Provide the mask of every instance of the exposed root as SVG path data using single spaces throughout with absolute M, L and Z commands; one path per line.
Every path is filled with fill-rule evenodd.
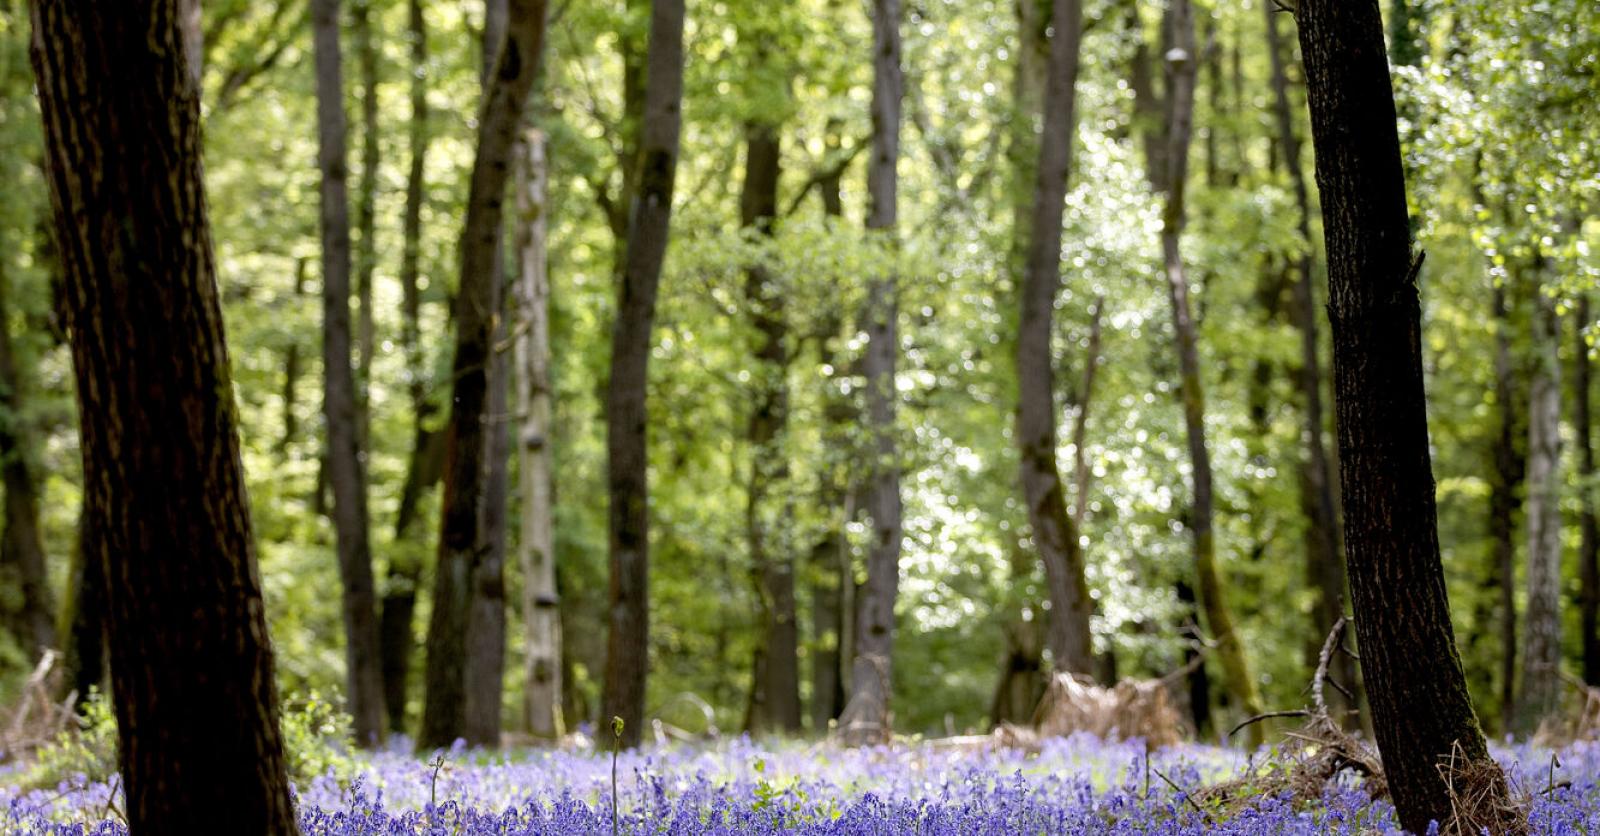
M 1359 780 L 1364 791 L 1374 800 L 1388 798 L 1388 788 L 1378 752 L 1370 745 L 1346 732 L 1330 715 L 1324 694 L 1331 657 L 1338 648 L 1348 622 L 1341 617 L 1335 624 L 1323 646 L 1311 688 L 1312 706 L 1305 709 L 1271 712 L 1250 718 L 1234 728 L 1234 732 L 1254 722 L 1276 717 L 1302 717 L 1306 720 L 1298 730 L 1289 732 L 1275 759 L 1238 778 L 1206 788 L 1196 795 L 1202 804 L 1226 811 L 1251 805 L 1264 796 L 1289 796 L 1295 805 L 1305 805 L 1320 801 L 1325 789 L 1339 781 L 1347 772 Z

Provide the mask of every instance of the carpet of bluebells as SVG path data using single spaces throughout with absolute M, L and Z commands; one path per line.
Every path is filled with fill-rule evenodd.
M 1241 752 L 1196 745 L 1166 749 L 1146 758 L 1142 745 L 1077 737 L 1049 742 L 1040 753 L 916 743 L 859 750 L 793 743 L 766 745 L 743 739 L 624 753 L 615 759 L 617 802 L 613 821 L 611 753 L 592 749 L 532 750 L 493 756 L 459 749 L 420 759 L 398 745 L 296 788 L 303 833 L 331 836 L 573 834 L 838 834 L 1336 834 L 1399 833 L 1390 805 L 1365 798 L 1354 786 L 1330 788 L 1320 803 L 1297 809 L 1285 799 L 1262 797 L 1250 808 L 1223 813 L 1200 809 L 1187 794 L 1249 767 Z M 1527 748 L 1500 749 L 1499 756 L 1531 803 L 1534 830 L 1541 833 L 1600 834 L 1600 744 L 1579 744 L 1557 753 Z M 59 836 L 125 835 L 116 780 L 92 783 L 79 777 L 50 790 L 0 789 L 0 833 Z

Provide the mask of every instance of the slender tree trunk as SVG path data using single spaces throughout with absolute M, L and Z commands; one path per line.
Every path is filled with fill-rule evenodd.
M 754 402 L 747 429 L 751 458 L 746 515 L 747 537 L 763 621 L 763 676 L 752 691 L 763 698 L 752 703 L 751 731 L 772 730 L 797 733 L 802 725 L 799 692 L 799 636 L 795 594 L 795 560 L 783 528 L 793 509 L 787 494 L 789 468 L 784 445 L 789 396 L 786 378 L 790 362 L 783 292 L 766 266 L 759 262 L 747 266 L 745 293 L 756 342 L 753 354 Z M 756 234 L 770 238 L 776 213 L 781 156 L 777 129 L 772 125 L 752 124 L 746 128 L 746 172 L 741 201 L 741 224 Z
M 1381 20 L 1376 0 L 1300 0 L 1297 16 L 1306 77 L 1329 266 L 1329 314 L 1333 336 L 1336 421 L 1349 578 L 1375 734 L 1401 825 L 1414 832 L 1426 832 L 1430 820 L 1450 825 L 1455 799 L 1487 791 L 1489 801 L 1510 807 L 1504 777 L 1488 753 L 1472 707 L 1453 637 L 1439 548 L 1425 409 L 1419 302 L 1411 253 L 1403 172 Z M 1519 815 L 1493 821 L 1492 832 L 1526 832 Z M 1444 762 L 1459 771 L 1447 776 Z
M 75 702 L 80 708 L 86 702 L 92 689 L 103 685 L 106 671 L 104 619 L 105 601 L 105 585 L 104 568 L 98 560 L 99 548 L 93 542 L 94 528 L 87 506 L 79 510 L 78 539 L 73 552 L 69 572 L 69 586 L 58 621 L 58 631 L 62 637 L 62 655 L 65 674 L 63 689 L 76 694 Z
M 503 194 L 517 133 L 535 77 L 545 35 L 546 3 L 542 0 L 509 0 L 507 32 L 484 96 L 460 248 L 462 263 L 454 316 L 457 331 L 453 364 L 451 411 L 446 436 L 440 535 L 433 601 L 427 641 L 426 682 L 423 722 L 417 744 L 424 749 L 449 745 L 465 732 L 469 604 L 477 556 L 483 545 L 481 509 L 485 494 L 490 353 L 501 269 L 496 258 L 502 233 Z
M 1105 300 L 1101 294 L 1096 299 L 1091 314 L 1090 332 L 1071 435 L 1074 447 L 1074 502 L 1072 516 L 1074 524 L 1080 531 L 1087 513 L 1088 499 L 1092 476 L 1088 462 L 1086 446 L 1088 420 L 1096 378 L 1102 361 L 1101 350 Z
M 1498 593 L 1500 648 L 1500 681 L 1499 704 L 1502 728 L 1509 728 L 1515 713 L 1516 675 L 1519 647 L 1517 639 L 1515 515 L 1521 502 L 1521 489 L 1526 473 L 1526 455 L 1518 440 L 1527 437 L 1519 431 L 1523 421 L 1518 402 L 1518 389 L 1512 355 L 1509 289 L 1501 283 L 1493 289 L 1492 312 L 1496 329 L 1494 366 L 1497 425 L 1492 447 L 1492 468 L 1487 525 L 1492 548 L 1490 578 Z
M 1573 364 L 1574 432 L 1578 447 L 1580 530 L 1579 564 L 1581 585 L 1580 606 L 1581 638 L 1584 682 L 1600 686 L 1600 533 L 1597 528 L 1594 494 L 1596 473 L 1591 404 L 1591 366 L 1590 349 L 1584 331 L 1593 327 L 1589 294 L 1579 293 L 1574 312 Z
M 357 236 L 354 257 L 355 291 L 358 315 L 355 337 L 358 437 L 364 450 L 369 446 L 371 369 L 376 348 L 373 283 L 376 261 L 376 219 L 375 206 L 380 158 L 378 110 L 378 52 L 374 43 L 372 17 L 372 0 L 355 0 L 352 4 L 352 27 L 359 78 L 362 145 L 355 211 Z
M 1538 286 L 1532 318 L 1534 365 L 1529 394 L 1527 525 L 1527 592 L 1526 625 L 1521 671 L 1521 684 L 1512 727 L 1521 735 L 1533 735 L 1543 720 L 1559 710 L 1563 686 L 1561 679 L 1562 635 L 1561 515 L 1559 506 L 1562 488 L 1560 421 L 1560 323 L 1553 300 Z
M 607 400 L 610 586 L 610 616 L 601 717 L 623 719 L 621 744 L 631 748 L 640 742 L 644 717 L 646 676 L 649 664 L 649 547 L 646 385 L 658 288 L 666 251 L 679 148 L 683 70 L 684 0 L 653 0 L 637 162 L 638 180 L 631 213 L 613 336 Z
M 283 407 L 283 434 L 279 443 L 279 453 L 287 459 L 291 446 L 299 436 L 298 394 L 299 383 L 302 372 L 302 354 L 300 340 L 292 335 L 284 352 L 284 375 L 282 397 Z M 306 293 L 308 259 L 300 256 L 295 262 L 293 298 L 297 307 Z
M 1180 248 L 1185 218 L 1186 185 L 1194 103 L 1197 59 L 1192 8 L 1188 0 L 1172 0 L 1167 18 L 1174 47 L 1167 55 L 1169 122 L 1165 157 L 1169 165 L 1161 240 L 1180 369 L 1180 387 L 1192 473 L 1192 507 L 1189 522 L 1194 545 L 1198 600 L 1205 624 L 1214 642 L 1230 696 L 1246 715 L 1255 715 L 1261 710 L 1255 682 L 1234 626 L 1217 560 L 1214 527 L 1213 475 L 1206 441 L 1204 399 L 1198 352 L 1198 336 L 1189 297 L 1189 283 Z M 1248 726 L 1250 746 L 1261 742 L 1260 724 Z
M 1081 7 L 1077 0 L 1055 0 L 1051 20 L 1052 35 L 1044 101 L 1044 128 L 1040 138 L 1030 239 L 1023 276 L 1017 348 L 1019 395 L 1016 435 L 1020 456 L 1021 480 L 1033 541 L 1043 563 L 1051 607 L 1046 639 L 1056 670 L 1090 674 L 1094 671 L 1090 627 L 1090 603 L 1077 527 L 1066 505 L 1064 483 L 1059 473 L 1053 355 L 1054 309 L 1061 281 L 1061 231 L 1074 128 L 1075 89 L 1081 32 Z
M 177 1 L 83 5 L 40 1 L 32 4 L 32 56 L 43 123 L 51 198 L 64 269 L 66 310 L 79 399 L 86 510 L 97 524 L 91 563 L 106 573 L 107 617 L 126 818 L 133 833 L 230 831 L 239 834 L 292 834 L 297 831 L 278 723 L 273 660 L 255 558 L 201 169 L 199 91 L 184 54 Z
M 525 665 L 525 722 L 529 731 L 538 738 L 555 739 L 565 730 L 562 713 L 562 651 L 554 540 L 553 495 L 553 384 L 551 374 L 549 305 L 551 291 L 547 267 L 547 167 L 544 134 L 537 130 L 525 131 L 517 168 L 518 254 L 516 365 L 520 500 L 518 556 L 523 577 L 522 608 L 526 638 Z
M 411 47 L 409 148 L 410 158 L 403 217 L 403 245 L 400 272 L 402 295 L 401 345 L 408 374 L 408 393 L 413 415 L 413 440 L 395 523 L 395 540 L 403 545 L 411 538 L 423 493 L 441 477 L 443 458 L 442 435 L 428 426 L 436 410 L 428 396 L 428 370 L 420 333 L 421 318 L 420 257 L 427 145 L 429 141 L 427 99 L 427 33 L 422 0 L 408 0 L 408 38 Z M 383 597 L 380 629 L 385 701 L 390 730 L 398 732 L 405 730 L 407 683 L 415 642 L 412 626 L 417 589 L 421 581 L 422 567 L 415 550 L 402 546 L 392 550 Z
M 1322 360 L 1319 348 L 1311 221 L 1313 211 L 1303 168 L 1300 138 L 1295 128 L 1277 9 L 1269 4 L 1263 6 L 1271 72 L 1277 133 L 1296 206 L 1296 226 L 1301 248 L 1293 263 L 1296 279 L 1292 287 L 1292 319 L 1300 337 L 1300 368 L 1296 380 L 1300 391 L 1305 433 L 1306 456 L 1302 469 L 1302 500 L 1307 520 L 1307 577 L 1317 593 L 1310 633 L 1318 646 L 1344 612 L 1347 588 L 1342 546 L 1338 534 L 1337 484 L 1325 439 Z M 1348 688 L 1359 688 L 1353 659 L 1338 653 L 1328 674 Z
M 371 563 L 366 487 L 361 456 L 356 385 L 351 364 L 350 297 L 350 244 L 346 160 L 346 133 L 339 38 L 339 0 L 313 0 L 318 111 L 324 331 L 323 338 L 324 392 L 323 405 L 327 426 L 328 474 L 334 497 L 334 520 L 343 593 L 342 604 L 346 643 L 347 704 L 358 744 L 376 746 L 383 734 L 381 675 L 375 592 Z
M 890 733 L 893 641 L 898 586 L 902 520 L 899 465 L 895 430 L 896 394 L 895 371 L 898 348 L 897 277 L 892 273 L 871 278 L 862 323 L 868 342 L 863 360 L 870 457 L 866 488 L 866 510 L 871 522 L 866 584 L 858 602 L 850 696 L 840 722 L 846 741 L 855 744 L 885 740 Z M 868 169 L 869 209 L 866 226 L 893 250 L 897 215 L 897 170 L 900 140 L 902 81 L 899 0 L 873 0 L 873 33 L 872 151 Z
M 29 459 L 31 445 L 27 426 L 22 378 L 10 329 L 9 298 L 12 288 L 4 270 L 5 263 L 0 259 L 0 477 L 4 486 L 4 533 L 0 545 L 0 562 L 17 566 L 22 602 L 21 618 L 31 656 L 37 657 L 56 645 L 53 599 L 49 589 L 46 557 L 39 528 L 38 487 Z

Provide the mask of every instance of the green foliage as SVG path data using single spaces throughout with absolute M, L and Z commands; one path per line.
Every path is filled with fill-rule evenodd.
M 108 781 L 117 770 L 117 724 L 109 700 L 104 693 L 94 689 L 82 706 L 82 714 L 77 717 L 74 726 L 59 732 L 54 740 L 35 751 L 18 781 L 21 786 L 42 789 L 53 788 L 65 783 L 73 785 Z

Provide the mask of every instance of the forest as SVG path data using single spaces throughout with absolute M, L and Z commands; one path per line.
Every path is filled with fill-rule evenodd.
M 1600 535 L 1594 404 L 1600 328 L 1600 4 L 1583 0 L 730 0 L 0 0 L 0 832 L 58 836 L 176 834 L 1504 834 L 1600 832 Z

